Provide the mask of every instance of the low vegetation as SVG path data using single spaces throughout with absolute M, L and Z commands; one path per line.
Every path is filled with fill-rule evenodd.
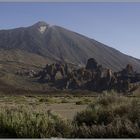
M 53 98 L 48 98 L 50 97 L 46 98 L 41 98 L 40 97 L 39 102 L 44 102 L 50 104 L 58 102 Z
M 140 137 L 140 103 L 139 99 L 132 99 L 127 97 L 121 96 L 119 96 L 115 94 L 107 94 L 99 97 L 96 102 L 89 105 L 87 109 L 81 112 L 77 113 L 73 121 L 77 126 L 76 128 L 75 135 L 76 136 L 80 138 L 85 137 L 89 138 L 94 137 L 124 137 Z
M 92 101 L 90 99 L 86 98 L 83 99 L 78 101 L 76 101 L 76 105 L 81 105 L 88 104 Z
M 63 99 L 62 98 L 61 103 L 69 103 L 70 102 L 69 99 Z
M 9 134 L 7 135 L 12 137 L 27 138 L 35 138 L 62 137 L 68 137 L 70 132 L 70 126 L 67 121 L 61 118 L 57 115 L 53 113 L 50 112 L 52 111 L 48 111 L 44 113 L 36 112 L 33 111 L 29 108 L 21 107 L 23 108 L 16 108 L 13 110 L 12 110 L 8 108 L 5 109 L 1 109 L 0 114 L 0 132 L 5 133 L 5 132 Z
M 17 106 L 13 108 L 8 106 L 0 109 L 0 138 L 6 133 L 6 137 L 17 138 L 48 138 L 52 137 L 75 138 L 140 138 L 140 102 L 139 98 L 132 98 L 126 97 L 112 93 L 107 93 L 102 95 L 101 95 L 93 102 L 89 99 L 83 98 L 79 100 L 83 103 L 89 103 L 87 109 L 77 113 L 73 119 L 74 120 L 70 120 L 64 119 L 56 114 L 50 110 L 36 110 L 28 106 Z M 40 103 L 49 102 L 51 103 L 57 99 L 51 98 L 42 98 L 42 97 L 38 99 Z M 69 101 L 67 97 L 60 100 L 60 103 L 65 103 Z M 78 104 L 78 101 L 74 103 Z

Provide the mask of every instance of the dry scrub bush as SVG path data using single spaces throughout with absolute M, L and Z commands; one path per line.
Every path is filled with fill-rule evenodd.
M 117 95 L 113 93 L 112 95 L 108 93 L 101 96 L 93 103 L 89 105 L 87 109 L 83 111 L 77 113 L 77 114 L 72 121 L 65 120 L 50 111 L 45 112 L 45 110 L 41 111 L 33 110 L 33 108 L 27 106 L 21 107 L 16 107 L 12 109 L 10 107 L 6 107 L 0 110 L 0 133 L 6 133 L 8 137 L 31 138 L 47 138 L 52 137 L 75 138 L 128 138 L 133 137 L 131 138 L 136 138 L 140 137 L 140 100 Z
M 28 138 L 40 138 L 57 137 L 69 137 L 71 130 L 71 126 L 67 121 L 62 119 L 56 115 L 51 113 L 43 113 L 31 111 L 31 110 L 27 108 L 17 109 L 12 110 L 8 109 L 4 109 L 0 111 L 0 131 L 4 133 L 4 132 L 8 133 L 11 137 Z
M 75 129 L 74 134 L 78 133 L 79 135 L 76 137 L 85 137 L 87 138 L 92 137 L 90 138 L 99 137 L 140 137 L 140 103 L 139 99 L 131 99 L 127 97 L 109 94 L 105 95 L 103 95 L 99 97 L 95 103 L 90 104 L 88 108 L 85 110 L 81 112 L 77 113 L 78 114 L 74 117 Z
M 117 117 L 119 118 L 115 118 L 110 124 L 106 125 L 94 125 L 90 126 L 90 127 L 84 124 L 80 126 L 76 126 L 75 129 L 72 134 L 73 137 L 82 138 L 139 138 L 140 136 L 140 129 L 137 125 L 137 124 L 132 123 L 131 121 L 125 118 L 123 118 Z
M 75 101 L 77 102 L 74 104 L 78 105 L 81 105 L 88 104 L 92 101 L 90 99 L 86 98 L 83 99 L 79 101 Z
M 44 102 L 50 104 L 56 103 L 56 100 L 53 98 L 48 98 L 50 97 L 46 98 L 41 98 L 40 97 L 39 102 Z

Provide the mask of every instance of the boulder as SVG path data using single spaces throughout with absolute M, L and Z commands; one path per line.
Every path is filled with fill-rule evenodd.
M 98 65 L 97 61 L 93 58 L 89 58 L 91 59 L 88 59 L 86 67 L 87 70 L 96 70 L 98 66 Z

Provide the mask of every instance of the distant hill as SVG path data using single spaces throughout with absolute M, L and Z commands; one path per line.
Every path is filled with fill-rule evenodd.
M 129 63 L 133 65 L 135 69 L 135 70 L 140 71 L 140 60 L 124 54 L 115 49 L 114 49 L 95 40 L 74 32 L 58 26 L 51 26 L 48 24 L 44 22 L 39 22 L 29 27 L 23 27 L 14 29 L 6 30 L 0 30 L 0 61 L 12 61 L 21 62 L 27 64 L 31 64 L 44 65 L 45 63 L 49 63 L 57 61 L 64 61 L 73 64 L 81 66 L 84 66 L 89 58 L 95 58 L 99 64 L 101 64 L 105 67 L 111 68 L 112 70 L 117 71 L 124 67 L 127 63 Z

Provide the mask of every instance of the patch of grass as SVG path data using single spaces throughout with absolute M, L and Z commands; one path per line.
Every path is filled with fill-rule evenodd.
M 73 96 L 71 95 L 67 95 L 66 98 L 71 99 L 73 99 Z
M 61 103 L 67 103 L 71 102 L 67 99 L 65 98 L 61 100 Z
M 50 104 L 57 103 L 57 102 L 54 98 L 50 97 L 46 98 L 41 98 L 40 97 L 39 102 L 44 102 Z
M 79 126 L 84 124 L 88 125 L 92 125 L 97 123 L 97 118 L 98 120 L 97 116 L 98 118 L 97 114 L 98 113 L 96 113 L 92 110 L 90 109 L 86 109 L 88 110 L 83 110 L 85 111 L 78 112 L 73 121 L 75 123 Z
M 88 104 L 92 101 L 90 99 L 86 98 L 83 99 L 75 102 L 76 105 L 81 105 Z
M 91 103 L 91 100 L 89 98 L 85 98 L 83 99 L 85 103 Z
M 131 99 L 127 97 L 109 94 L 105 94 L 101 96 L 100 96 L 95 103 L 90 104 L 87 109 L 81 112 L 77 113 L 77 114 L 74 118 L 73 122 L 77 125 L 75 132 L 76 133 L 82 138 L 83 137 L 89 138 L 92 137 L 98 137 L 102 138 L 109 137 L 121 137 L 125 138 L 130 137 L 139 137 L 140 135 L 140 100 L 138 99 L 131 98 Z
M 0 131 L 4 133 L 8 133 L 11 137 L 28 138 L 40 138 L 59 137 L 69 137 L 69 136 L 71 132 L 71 126 L 67 121 L 62 119 L 58 116 L 50 112 L 42 113 L 32 111 L 30 108 L 15 108 L 14 110 L 4 109 L 5 110 L 0 110 Z
M 84 105 L 86 103 L 82 100 L 78 101 L 77 100 L 75 104 L 78 105 Z
M 18 138 L 48 138 L 52 137 L 75 138 L 140 138 L 140 102 L 139 98 L 133 98 L 121 96 L 114 93 L 105 93 L 100 96 L 93 102 L 90 98 L 86 98 L 80 97 L 73 99 L 58 97 L 60 98 L 50 97 L 40 97 L 33 99 L 29 97 L 29 99 L 25 98 L 28 102 L 32 101 L 37 101 L 37 103 L 47 103 L 47 105 L 54 103 L 60 103 L 75 102 L 80 105 L 83 104 L 89 104 L 86 109 L 76 114 L 72 121 L 67 120 L 60 117 L 50 110 L 46 111 L 45 104 L 41 104 L 41 107 L 35 107 L 35 105 L 29 105 L 25 104 L 21 106 L 21 103 L 18 107 L 15 103 L 15 106 L 5 106 L 1 107 L 0 112 L 0 132 L 7 135 L 7 137 Z M 13 100 L 17 100 L 17 98 L 12 97 Z M 6 100 L 11 97 L 7 97 Z
M 83 125 L 74 127 L 75 131 L 74 129 L 72 136 L 73 134 L 73 137 L 80 138 L 139 138 L 140 136 L 140 130 L 138 125 L 136 125 L 126 118 L 122 118 L 118 117 L 119 118 L 114 118 L 114 119 L 111 123 L 107 125 L 102 124 L 100 125 L 96 125 L 98 124 L 94 125 L 90 126 L 90 127 L 84 124 Z

